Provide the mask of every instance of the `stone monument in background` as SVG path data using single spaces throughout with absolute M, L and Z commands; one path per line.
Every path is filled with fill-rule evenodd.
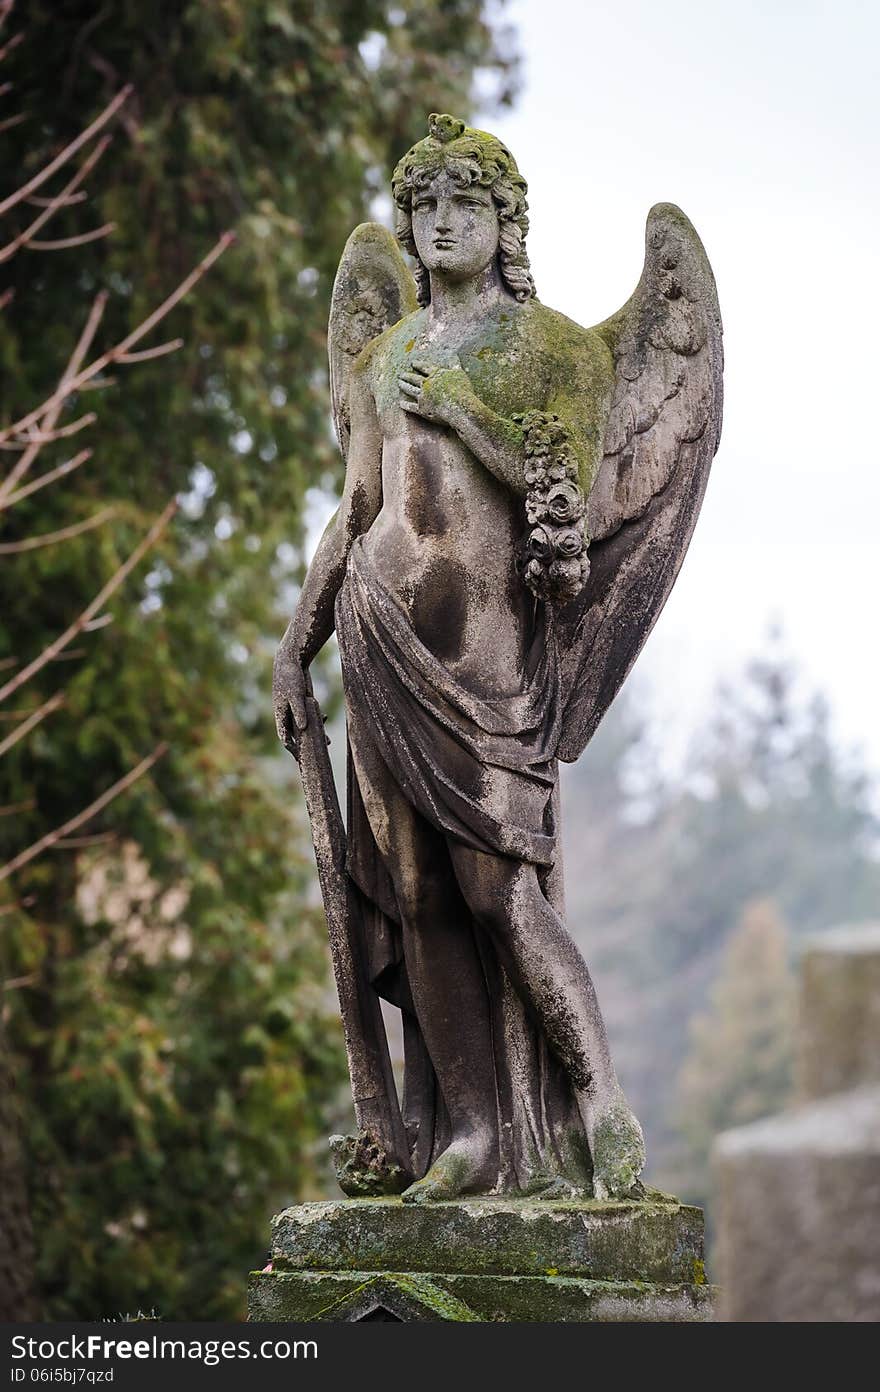
M 719 1215 L 719 1257 L 722 1318 L 738 1322 L 876 1322 L 880 1317 L 880 924 L 838 928 L 810 941 L 801 961 L 796 1062 L 798 1104 L 788 1112 L 722 1134 L 716 1146 L 715 1167 Z
M 591 331 L 538 301 L 527 258 L 526 184 L 504 144 L 450 116 L 431 116 L 429 134 L 402 158 L 392 177 L 398 240 L 415 264 L 411 274 L 392 235 L 375 223 L 356 228 L 344 250 L 332 295 L 328 341 L 333 412 L 347 471 L 342 500 L 320 543 L 275 662 L 275 709 L 279 738 L 299 761 L 312 827 L 345 1031 L 358 1133 L 332 1140 L 344 1201 L 290 1209 L 275 1220 L 271 1268 L 252 1281 L 252 1311 L 272 1318 L 525 1319 L 692 1318 L 705 1314 L 701 1214 L 642 1186 L 643 1135 L 618 1083 L 591 977 L 566 928 L 559 830 L 558 761 L 578 758 L 630 669 L 670 591 L 693 531 L 721 427 L 721 327 L 713 276 L 696 231 L 678 208 L 662 203 L 649 212 L 643 276 L 627 305 Z M 335 629 L 339 644 L 347 715 L 348 805 L 344 828 L 307 668 Z M 400 1100 L 392 1074 L 379 999 L 401 1010 L 405 1074 Z

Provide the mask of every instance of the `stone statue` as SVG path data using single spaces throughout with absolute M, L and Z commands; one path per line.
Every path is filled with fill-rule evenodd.
M 279 738 L 301 764 L 328 918 L 360 1133 L 334 1140 L 340 1184 L 348 1194 L 399 1192 L 414 1204 L 476 1193 L 637 1198 L 645 1155 L 641 1130 L 618 1083 L 591 977 L 564 924 L 557 760 L 576 760 L 621 685 L 672 587 L 695 524 L 721 423 L 721 327 L 714 280 L 701 243 L 682 211 L 659 204 L 648 215 L 644 272 L 632 298 L 614 317 L 587 331 L 537 300 L 526 250 L 526 184 L 502 142 L 447 115 L 432 115 L 429 134 L 403 157 L 392 176 L 398 241 L 414 260 L 413 277 L 390 233 L 375 223 L 356 228 L 343 253 L 330 308 L 329 349 L 333 414 L 347 469 L 342 503 L 324 533 L 276 659 L 274 693 Z M 348 717 L 348 802 L 344 833 L 307 668 L 336 629 Z M 403 1012 L 405 1078 L 398 1103 L 379 1006 L 380 996 Z

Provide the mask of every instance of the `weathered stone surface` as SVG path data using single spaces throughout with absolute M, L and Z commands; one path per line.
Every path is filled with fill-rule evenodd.
M 349 1321 L 377 1317 L 370 1313 L 379 1305 L 401 1320 L 441 1320 L 495 1322 L 701 1322 L 714 1320 L 714 1289 L 706 1284 L 627 1282 L 607 1282 L 568 1277 L 479 1275 L 455 1273 L 318 1273 L 316 1272 L 252 1272 L 248 1292 L 248 1318 L 253 1321 L 274 1322 Z
M 588 330 L 539 301 L 528 265 L 526 183 L 504 142 L 449 115 L 433 114 L 427 135 L 402 157 L 392 177 L 397 239 L 414 260 L 411 276 L 388 232 L 367 223 L 348 239 L 334 287 L 328 338 L 333 410 L 347 474 L 340 506 L 318 545 L 275 662 L 274 699 L 279 739 L 301 764 L 348 1052 L 358 1136 L 336 1143 L 341 1187 L 349 1194 L 403 1193 L 415 1205 L 500 1193 L 611 1198 L 632 1196 L 645 1161 L 643 1133 L 620 1088 L 590 973 L 566 928 L 559 844 L 558 760 L 577 759 L 629 671 L 671 589 L 694 528 L 721 427 L 721 324 L 714 279 L 699 237 L 680 208 L 658 203 L 647 216 L 644 269 L 634 294 L 614 316 Z M 349 784 L 348 817 L 344 828 L 307 669 L 336 630 L 346 699 Z M 378 996 L 406 1011 L 404 1127 L 378 1005 Z M 641 1220 L 619 1213 L 606 1231 L 627 1231 Z
M 816 1099 L 866 1083 L 880 1083 L 880 923 L 840 927 L 810 941 L 801 960 L 801 978 L 796 1063 L 797 1089 L 804 1100 Z
M 723 1319 L 735 1321 L 876 1321 L 880 1316 L 880 1088 L 866 1086 L 724 1134 L 716 1146 L 716 1169 L 720 1192 L 718 1269 Z
M 703 1280 L 703 1219 L 700 1210 L 663 1199 L 646 1202 L 569 1202 L 489 1197 L 411 1206 L 396 1198 L 309 1203 L 287 1209 L 273 1219 L 271 1255 L 276 1268 L 316 1271 L 432 1271 L 520 1276 L 584 1276 L 605 1281 L 635 1280 L 691 1283 Z
M 425 1274 L 402 1273 L 367 1275 L 359 1285 L 324 1308 L 315 1316 L 317 1320 L 332 1322 L 356 1322 L 379 1319 L 413 1322 L 437 1321 L 474 1322 L 479 1318 L 473 1309 L 441 1284 Z M 288 1287 L 288 1298 L 295 1298 L 295 1277 Z
M 870 924 L 835 929 L 811 941 L 802 957 L 797 1058 L 799 1092 L 805 1103 L 788 1113 L 725 1134 L 716 1146 L 716 1170 L 720 1193 L 719 1256 L 724 1316 L 732 1320 L 827 1321 L 873 1321 L 880 1317 L 880 925 Z
M 703 1265 L 703 1222 L 701 1212 L 654 1191 L 646 1201 L 580 1202 L 487 1197 L 411 1206 L 394 1197 L 304 1204 L 283 1211 L 273 1221 L 271 1270 L 252 1273 L 249 1288 L 249 1318 L 264 1320 L 435 1319 L 497 1321 L 711 1320 L 712 1292 L 706 1284 Z

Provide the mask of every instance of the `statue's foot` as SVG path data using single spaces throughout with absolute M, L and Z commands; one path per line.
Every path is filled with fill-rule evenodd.
M 453 1199 L 465 1194 L 488 1193 L 497 1181 L 497 1158 L 493 1147 L 479 1137 L 468 1137 L 451 1143 L 430 1168 L 424 1177 L 410 1185 L 401 1195 L 404 1203 L 427 1203 Z
M 644 1192 L 638 1181 L 646 1159 L 643 1133 L 640 1124 L 617 1086 L 604 1096 L 588 1097 L 585 1106 L 587 1134 L 593 1163 L 593 1187 L 594 1197 L 601 1200 L 635 1197 Z

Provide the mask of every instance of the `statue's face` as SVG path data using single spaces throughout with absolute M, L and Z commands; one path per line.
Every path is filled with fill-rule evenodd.
M 463 187 L 446 172 L 440 172 L 427 186 L 414 192 L 411 215 L 414 241 L 420 259 L 429 272 L 438 271 L 454 280 L 466 280 L 478 274 L 496 257 L 499 241 L 499 222 L 496 208 L 488 189 L 480 186 Z

